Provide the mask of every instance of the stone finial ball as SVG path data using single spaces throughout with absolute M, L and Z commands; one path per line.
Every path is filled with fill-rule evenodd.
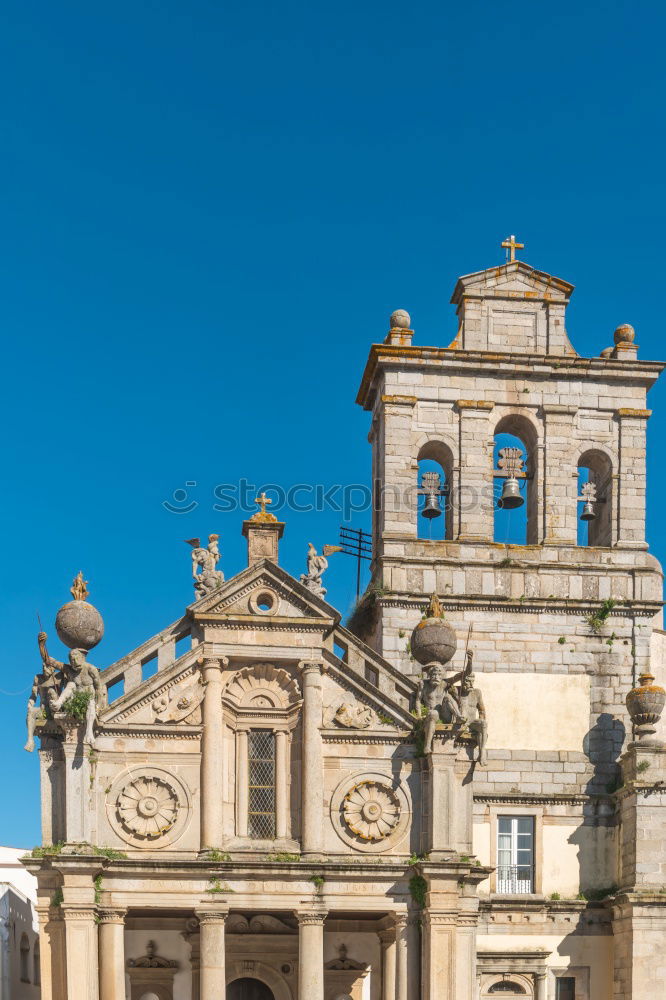
M 411 654 L 417 662 L 423 665 L 434 662 L 445 664 L 449 662 L 455 653 L 457 645 L 457 640 L 455 631 L 445 619 L 428 617 L 417 624 L 412 633 L 410 646 Z
M 58 636 L 65 646 L 71 649 L 77 649 L 90 650 L 100 642 L 104 633 L 104 625 L 102 617 L 94 606 L 84 601 L 74 600 L 63 605 L 56 615 L 55 626 Z
M 633 343 L 635 338 L 635 331 L 632 325 L 628 324 L 620 324 L 614 332 L 614 341 L 616 345 L 622 343 Z
M 391 328 L 410 329 L 411 318 L 408 312 L 399 308 L 391 314 L 390 321 Z

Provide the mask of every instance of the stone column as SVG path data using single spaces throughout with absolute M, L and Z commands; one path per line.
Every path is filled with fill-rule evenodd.
M 651 414 L 651 410 L 622 408 L 616 411 L 616 416 L 619 426 L 619 478 L 616 482 L 618 495 L 617 501 L 618 541 L 623 547 L 647 548 L 645 537 L 646 458 L 646 423 Z
M 323 847 L 323 768 L 321 732 L 323 705 L 322 678 L 321 674 L 322 666 L 321 662 L 302 662 L 303 707 L 302 712 L 302 756 L 301 760 L 302 790 L 302 820 L 301 841 L 303 854 L 321 854 Z
M 228 661 L 224 658 L 216 659 L 204 657 L 202 665 L 202 678 L 205 692 L 203 703 L 203 732 L 201 740 L 201 850 L 223 847 L 223 806 L 222 785 L 224 766 L 224 728 L 222 698 L 222 667 L 227 665 Z
M 40 996 L 41 1000 L 54 1000 L 52 964 L 50 914 L 50 908 L 48 900 L 38 900 L 36 908 L 38 918 L 40 954 L 40 975 L 41 987 Z M 9 982 L 5 985 L 3 980 L 0 984 L 7 992 L 7 997 L 10 997 L 9 988 Z
M 543 407 L 545 444 L 543 467 L 541 471 L 542 481 L 536 488 L 543 495 L 545 507 L 545 544 L 576 545 L 579 508 L 577 503 L 578 489 L 577 468 L 571 468 L 571 449 L 574 438 L 574 424 L 577 407 L 546 403 Z M 541 530 L 537 542 L 542 541 Z
M 535 1000 L 547 1000 L 547 976 L 546 972 L 535 974 Z
M 99 1000 L 98 937 L 95 906 L 63 905 L 62 909 L 65 922 L 67 990 L 66 1000 Z
M 65 792 L 64 812 L 65 824 L 64 839 L 70 843 L 87 843 L 91 841 L 90 822 L 92 814 L 90 807 L 91 787 L 91 767 L 88 752 L 91 748 L 79 741 L 79 727 L 68 732 L 62 745 L 64 758 Z
M 396 943 L 395 932 L 392 928 L 379 932 L 379 938 L 381 946 L 382 966 L 382 991 L 381 996 L 382 1000 L 395 1000 L 396 996 Z
M 281 839 L 287 837 L 288 799 L 287 758 L 288 732 L 279 729 L 275 732 L 276 748 L 276 773 L 275 777 L 276 787 L 276 838 Z
M 237 756 L 236 767 L 236 832 L 238 837 L 247 837 L 248 832 L 248 730 L 236 730 L 236 752 Z
M 124 928 L 125 910 L 119 909 L 104 908 L 98 910 L 99 932 L 99 970 L 100 1000 L 125 1000 L 125 966 L 124 943 Z
M 493 444 L 489 415 L 495 404 L 489 401 L 458 400 L 457 405 L 459 416 L 459 464 L 458 495 L 451 498 L 454 505 L 454 540 L 493 542 L 493 468 L 492 464 Z
M 298 997 L 307 1000 L 324 1000 L 324 968 L 323 947 L 324 925 L 326 913 L 319 911 L 310 911 L 297 913 L 299 925 L 299 956 Z M 208 1000 L 203 996 L 201 1000 Z
M 225 941 L 225 921 L 229 910 L 225 908 L 218 908 L 214 910 L 196 910 L 200 926 L 200 1000 L 219 1000 L 226 996 Z
M 396 1000 L 407 1000 L 408 996 L 408 950 L 407 917 L 407 913 L 396 913 L 395 918 L 396 954 L 396 989 L 395 994 Z
M 420 913 L 412 911 L 408 913 L 406 935 L 407 933 L 407 955 L 408 977 L 407 996 L 408 1000 L 420 1000 L 421 996 L 420 987 L 421 982 L 420 939 Z
M 183 936 L 190 946 L 191 990 L 191 1000 L 200 1000 L 200 939 L 199 922 L 197 918 L 189 918 Z

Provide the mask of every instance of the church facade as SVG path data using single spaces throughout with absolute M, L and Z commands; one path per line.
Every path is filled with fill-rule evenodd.
M 279 542 L 285 526 L 265 506 L 243 523 L 248 566 L 227 581 L 219 569 L 218 536 L 191 540 L 195 599 L 180 619 L 99 673 L 86 659 L 103 631 L 80 578 L 56 622 L 57 633 L 71 649 L 69 663 L 52 659 L 40 634 L 42 666 L 29 707 L 29 726 L 39 739 L 44 845 L 24 862 L 37 877 L 42 997 L 49 1000 L 480 1000 L 504 994 L 548 1000 L 640 1000 L 659 995 L 666 980 L 666 750 L 661 740 L 665 637 L 661 629 L 662 571 L 645 542 L 646 395 L 664 365 L 640 360 L 631 326 L 617 327 L 613 345 L 595 359 L 578 356 L 564 327 L 572 285 L 514 259 L 513 237 L 507 264 L 460 278 L 453 293 L 459 332 L 447 347 L 416 347 L 409 315 L 397 310 L 384 343 L 372 345 L 356 401 L 369 412 L 373 487 L 372 582 L 346 626 L 324 597 L 325 558 L 310 550 L 307 573 L 297 580 L 279 564 Z M 524 512 L 521 541 L 497 540 L 498 508 Z M 435 539 L 418 528 L 429 517 L 443 527 Z M 426 519 L 418 515 L 417 490 L 424 494 Z

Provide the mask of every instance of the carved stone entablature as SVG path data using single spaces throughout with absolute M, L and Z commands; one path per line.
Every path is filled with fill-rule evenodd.
M 109 823 L 117 834 L 127 843 L 139 850 L 152 850 L 172 845 L 182 834 L 189 820 L 191 811 L 188 793 L 180 780 L 170 773 L 159 768 L 140 766 L 118 776 L 108 792 L 106 806 Z
M 345 777 L 335 790 L 331 798 L 330 813 L 333 826 L 337 835 L 348 845 L 363 853 L 380 853 L 394 847 L 402 841 L 408 830 L 411 817 L 411 802 L 407 788 L 391 775 L 373 772 L 363 772 L 351 777 Z
M 258 663 L 237 672 L 229 682 L 224 693 L 224 699 L 229 705 L 238 711 L 244 710 L 259 711 L 263 709 L 275 709 L 288 710 L 300 704 L 301 694 L 297 679 L 284 669 L 269 663 Z

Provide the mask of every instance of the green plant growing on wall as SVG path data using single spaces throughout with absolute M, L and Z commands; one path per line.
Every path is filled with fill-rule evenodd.
M 427 883 L 424 877 L 420 875 L 413 875 L 408 884 L 410 893 L 410 894 L 414 902 L 421 908 L 425 907 L 427 888 Z
M 285 863 L 292 863 L 300 861 L 300 854 L 284 852 L 280 852 L 267 855 L 267 860 L 270 862 Z
M 63 892 L 62 888 L 57 888 L 50 900 L 50 906 L 58 908 L 61 906 L 64 899 Z
M 556 901 L 561 900 L 561 896 L 559 892 L 555 892 L 551 893 L 550 898 L 551 900 Z
M 206 855 L 207 859 L 213 862 L 231 862 L 231 855 L 225 852 L 222 852 L 216 849 L 206 849 Z
M 593 612 L 586 616 L 584 620 L 594 634 L 600 634 L 602 631 L 606 622 L 617 602 L 610 597 L 602 602 L 601 606 Z
M 316 874 L 311 875 L 310 880 L 314 886 L 316 892 L 321 892 L 325 883 L 325 878 L 323 875 L 314 873 Z
M 94 882 L 94 900 L 96 905 L 99 905 L 101 902 L 101 898 L 103 887 L 103 882 L 102 875 L 100 874 L 95 877 Z
M 636 766 L 636 771 L 639 773 L 643 773 L 649 769 L 651 765 L 651 762 L 647 760 L 640 760 Z
M 89 703 L 93 696 L 93 692 L 85 690 L 77 690 L 63 703 L 62 707 L 64 712 L 78 722 L 83 722 L 86 717 Z
M 566 638 L 564 636 L 560 636 L 558 639 L 558 643 L 563 646 L 566 642 Z

